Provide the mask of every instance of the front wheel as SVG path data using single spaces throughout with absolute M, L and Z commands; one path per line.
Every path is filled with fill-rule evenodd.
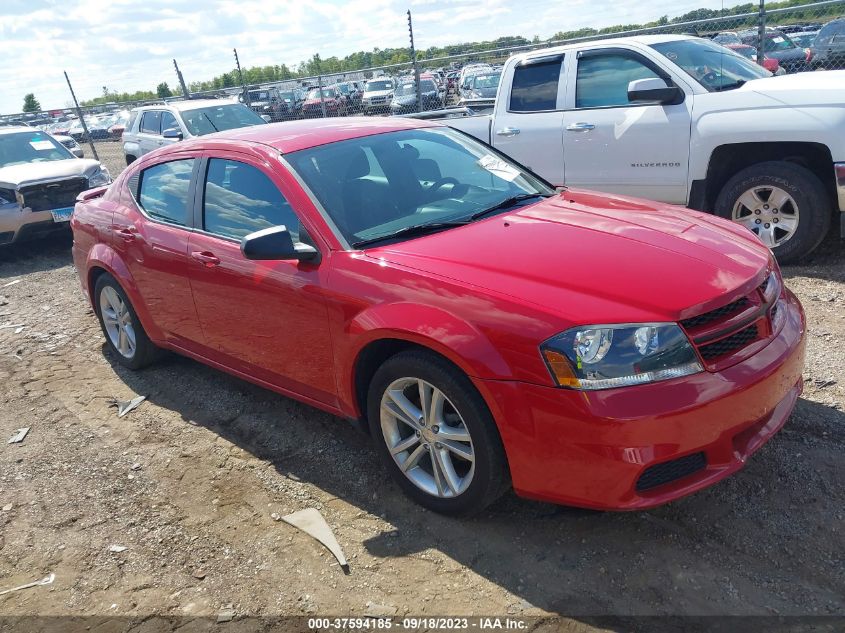
M 832 213 L 829 197 L 821 181 L 810 171 L 803 166 L 782 161 L 772 161 L 753 165 L 739 172 L 725 184 L 716 201 L 715 214 L 744 226 L 756 234 L 766 246 L 772 249 L 781 264 L 792 263 L 810 254 L 822 242 L 830 227 Z
M 501 439 L 492 416 L 483 399 L 467 376 L 446 360 L 425 351 L 402 352 L 387 360 L 376 373 L 369 387 L 368 400 L 368 417 L 371 433 L 383 462 L 407 495 L 426 508 L 446 515 L 467 516 L 478 513 L 499 497 L 510 486 L 509 472 Z

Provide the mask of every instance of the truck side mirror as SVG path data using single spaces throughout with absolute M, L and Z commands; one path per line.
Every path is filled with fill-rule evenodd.
M 628 86 L 628 100 L 633 103 L 642 102 L 656 102 L 662 104 L 677 104 L 682 102 L 685 96 L 682 90 L 677 86 L 670 86 L 661 78 L 655 77 L 631 81 Z

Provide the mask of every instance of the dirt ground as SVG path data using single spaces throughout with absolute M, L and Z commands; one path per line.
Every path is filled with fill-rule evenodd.
M 361 615 L 374 610 L 417 615 L 565 615 L 574 619 L 570 631 L 586 630 L 596 615 L 845 615 L 845 303 L 845 244 L 831 237 L 808 265 L 784 269 L 788 285 L 802 300 L 810 320 L 804 394 L 787 426 L 734 477 L 694 496 L 646 513 L 593 513 L 526 501 L 510 495 L 474 520 L 451 520 L 425 511 L 404 498 L 379 465 L 366 437 L 341 420 L 175 355 L 157 366 L 135 374 L 123 369 L 105 352 L 104 339 L 82 294 L 65 238 L 0 251 L 0 439 L 22 426 L 32 427 L 22 444 L 0 443 L 0 591 L 55 574 L 53 584 L 0 596 L 0 615 L 215 616 L 228 604 L 239 617 L 250 615 Z M 319 544 L 274 517 L 305 508 L 321 510 L 351 562 L 348 576 Z M 108 399 L 128 399 L 137 393 L 149 399 L 120 420 Z

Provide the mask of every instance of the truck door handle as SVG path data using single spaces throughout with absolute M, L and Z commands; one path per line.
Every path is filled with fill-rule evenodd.
M 569 131 L 574 131 L 578 132 L 594 130 L 595 126 L 594 124 L 582 122 L 579 122 L 568 125 L 566 129 Z
M 506 127 L 496 131 L 496 134 L 500 136 L 511 137 L 520 134 L 520 129 L 511 127 Z
M 195 251 L 191 253 L 191 257 L 197 261 L 201 263 L 208 268 L 214 267 L 220 264 L 220 259 L 216 257 L 213 253 L 206 251 Z

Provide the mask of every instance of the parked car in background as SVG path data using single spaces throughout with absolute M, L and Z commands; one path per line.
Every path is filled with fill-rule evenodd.
M 84 152 L 81 146 L 76 141 L 76 140 L 69 136 L 57 135 L 52 135 L 55 140 L 56 140 L 69 150 L 72 154 L 78 158 L 84 158 Z
M 838 69 L 845 67 L 845 18 L 840 18 L 829 22 L 820 29 L 811 47 L 812 57 L 811 61 L 813 68 Z
M 396 84 L 392 78 L 383 78 L 372 79 L 366 83 L 364 92 L 362 96 L 362 106 L 365 114 L 376 113 L 387 113 L 389 110 L 389 105 L 392 100 L 394 91 Z
M 318 88 L 311 90 L 307 95 L 302 108 L 303 117 L 307 118 L 322 117 L 325 111 L 325 116 L 345 116 L 348 111 L 346 102 L 341 93 L 334 87 L 324 87 L 322 90 Z
M 108 170 L 95 160 L 79 158 L 48 133 L 33 128 L 21 127 L 0 127 L 0 245 L 36 238 L 56 231 L 67 230 L 76 197 L 85 190 L 109 184 L 111 180 Z
M 92 140 L 109 140 L 109 129 L 110 125 L 106 117 L 96 116 L 85 116 L 84 121 L 89 135 Z M 73 138 L 78 142 L 87 142 L 88 140 L 85 134 L 85 129 L 81 121 L 77 118 L 70 127 L 67 134 Z
M 231 129 L 266 124 L 265 119 L 241 103 L 217 100 L 186 100 L 172 102 L 168 104 L 147 106 L 133 109 L 126 129 L 122 137 L 123 148 L 127 165 L 153 150 L 185 139 Z
M 770 251 L 747 231 L 719 218 L 643 201 L 574 190 L 561 192 L 494 149 L 444 126 L 400 118 L 300 122 L 228 132 L 164 149 L 128 167 L 113 186 L 86 193 L 73 214 L 73 257 L 84 292 L 102 328 L 110 358 L 133 371 L 153 363 L 163 347 L 348 419 L 367 421 L 380 460 L 407 495 L 432 511 L 455 515 L 476 514 L 512 487 L 521 496 L 599 509 L 645 509 L 683 497 L 734 474 L 785 424 L 801 393 L 807 325 L 799 302 L 786 287 Z
M 361 107 L 363 92 L 354 82 L 343 82 L 336 85 L 336 87 L 344 99 L 349 112 L 359 112 Z
M 798 32 L 790 33 L 789 36 L 796 45 L 800 47 L 810 49 L 812 52 L 812 48 L 819 31 L 800 31 Z M 811 57 L 811 63 L 812 61 L 812 55 Z
M 743 43 L 741 38 L 737 34 L 736 32 L 731 32 L 727 31 L 714 34 L 710 38 L 715 42 L 724 45 L 738 45 Z
M 800 72 L 810 69 L 809 61 L 811 57 L 811 50 L 797 46 L 786 34 L 777 31 L 766 31 L 764 39 L 763 53 L 768 57 L 778 60 L 780 66 L 788 73 Z M 740 34 L 743 43 L 748 45 L 757 46 L 759 42 L 759 36 L 757 31 L 746 31 Z
M 470 106 L 477 105 L 492 104 L 496 96 L 501 75 L 501 72 L 491 71 L 472 75 L 467 78 L 466 87 L 461 90 L 460 99 L 460 104 Z
M 391 114 L 404 114 L 418 111 L 417 94 L 414 82 L 408 82 L 398 85 L 394 92 L 390 107 Z M 443 103 L 438 88 L 432 79 L 424 79 L 420 78 L 420 86 L 421 102 L 423 110 L 433 110 L 442 107 Z
M 127 109 L 116 114 L 109 123 L 108 131 L 109 137 L 113 140 L 120 140 L 128 122 L 129 123 L 130 113 Z
M 758 62 L 758 52 L 756 48 L 752 46 L 744 44 L 724 44 L 725 47 L 754 62 Z M 781 68 L 777 59 L 765 56 L 761 61 L 764 68 L 774 74 L 785 74 L 785 71 Z
M 834 218 L 845 238 L 845 110 L 842 106 L 845 72 L 807 73 L 774 77 L 764 68 L 707 39 L 670 35 L 653 35 L 588 42 L 517 54 L 507 59 L 492 115 L 451 118 L 447 124 L 474 135 L 533 169 L 555 185 L 565 185 L 658 200 L 709 212 L 731 219 L 755 233 L 784 263 L 798 260 L 814 251 L 826 235 Z M 566 74 L 561 72 L 564 59 L 576 61 Z

